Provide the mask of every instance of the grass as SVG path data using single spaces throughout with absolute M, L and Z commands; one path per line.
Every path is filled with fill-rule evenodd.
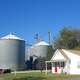
M 13 74 L 1 74 L 0 76 L 0 80 L 60 80 L 64 79 L 62 80 L 66 79 L 70 78 L 68 79 L 73 78 L 80 77 L 80 75 L 63 75 L 65 74 L 56 75 L 49 73 L 47 75 L 44 73 L 43 73 L 35 72 L 37 73 L 33 72 L 31 73 L 17 73 L 16 76 Z

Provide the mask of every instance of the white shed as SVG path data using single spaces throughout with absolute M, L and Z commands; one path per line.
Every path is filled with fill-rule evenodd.
M 51 62 L 52 66 L 52 73 L 60 73 L 73 74 L 80 74 L 80 51 L 74 50 L 58 49 L 54 52 L 54 54 L 51 59 L 50 61 L 45 61 L 47 62 Z M 46 69 L 47 71 L 47 68 Z

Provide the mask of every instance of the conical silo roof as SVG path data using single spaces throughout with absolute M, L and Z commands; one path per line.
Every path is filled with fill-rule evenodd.
M 17 37 L 17 36 L 10 33 L 11 34 L 9 34 L 5 36 L 0 38 L 1 39 L 12 39 L 23 40 L 22 38 Z
M 49 44 L 44 41 L 41 41 L 35 44 L 34 45 L 34 46 L 38 46 L 42 45 L 49 46 Z

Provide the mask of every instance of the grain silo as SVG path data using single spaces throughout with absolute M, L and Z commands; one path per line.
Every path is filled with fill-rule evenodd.
M 35 44 L 30 48 L 29 47 L 28 55 L 31 56 L 42 57 L 46 57 L 46 56 L 48 52 L 48 50 L 49 44 L 43 41 L 41 41 Z
M 5 69 L 18 70 L 23 70 L 25 66 L 25 41 L 24 40 L 20 38 L 15 36 L 16 35 L 10 34 L 1 38 L 0 39 L 0 69 Z

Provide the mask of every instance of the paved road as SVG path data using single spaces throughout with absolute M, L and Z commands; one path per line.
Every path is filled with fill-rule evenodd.
M 67 80 L 80 80 L 80 78 L 73 78 L 71 79 L 64 79 Z

